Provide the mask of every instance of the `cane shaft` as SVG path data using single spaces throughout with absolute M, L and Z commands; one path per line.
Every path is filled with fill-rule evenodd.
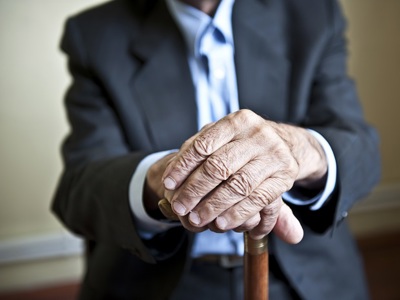
M 268 240 L 267 236 L 259 240 L 252 239 L 246 231 L 244 237 L 245 250 L 244 253 L 244 300 L 268 300 Z M 172 210 L 170 203 L 165 199 L 159 200 L 158 206 L 165 216 L 172 220 L 179 220 L 179 219 Z
M 250 237 L 247 232 L 244 234 L 245 244 L 244 269 L 244 300 L 264 300 L 268 299 L 268 260 L 267 237 L 260 240 L 255 240 Z

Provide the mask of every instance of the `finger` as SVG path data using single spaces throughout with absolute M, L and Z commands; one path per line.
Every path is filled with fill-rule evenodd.
M 173 191 L 175 188 L 176 183 L 175 182 L 173 179 L 174 178 L 165 178 L 165 174 L 168 170 L 169 169 L 171 164 L 177 159 L 177 153 L 178 155 L 180 151 L 184 151 L 189 147 L 192 142 L 200 133 L 199 131 L 198 133 L 197 133 L 185 141 L 181 146 L 179 150 L 167 163 L 166 170 L 165 168 L 164 173 L 162 177 L 162 185 L 163 183 L 165 189 L 168 190 Z
M 228 231 L 225 230 L 220 230 L 217 226 L 216 227 L 214 222 L 213 222 L 212 222 L 207 225 L 207 226 L 209 230 L 214 232 L 217 233 L 223 233 Z
M 183 227 L 189 231 L 196 233 L 202 232 L 208 229 L 208 227 L 207 226 L 199 227 L 192 226 L 188 220 L 188 217 L 186 216 L 179 216 L 179 220 L 180 220 Z
M 284 192 L 288 190 L 289 184 L 280 178 L 276 177 L 270 177 L 261 184 L 247 197 L 222 213 L 216 221 L 218 227 L 223 230 L 231 229 L 240 225 L 253 216 L 258 212 L 262 211 L 266 207 L 270 209 L 274 208 L 274 202 L 279 199 Z
M 283 204 L 280 211 L 276 224 L 273 231 L 280 239 L 288 243 L 292 244 L 296 244 L 300 242 L 304 236 L 304 232 L 302 227 L 300 223 L 297 218 L 293 215 L 292 211 L 288 205 Z
M 262 238 L 266 235 L 270 233 L 273 229 L 277 221 L 280 210 L 280 206 L 281 207 L 283 203 L 281 199 L 282 198 L 279 198 L 271 203 L 271 204 L 265 207 L 260 211 L 260 215 L 261 219 L 258 225 L 250 231 L 249 232 L 249 233 L 252 238 L 257 240 Z
M 167 168 L 163 176 L 163 181 L 166 189 L 174 190 L 179 187 L 194 170 L 209 156 L 222 146 L 231 141 L 235 134 L 235 132 L 230 125 L 228 121 L 224 118 L 211 126 L 208 126 L 187 143 Z
M 208 191 L 203 191 L 203 195 L 199 194 L 197 199 L 194 195 L 189 195 L 188 199 L 192 199 L 195 203 L 190 208 L 192 212 L 189 217 L 193 225 L 203 226 L 210 222 L 223 213 L 228 218 L 220 218 L 216 225 L 222 230 L 226 230 L 228 225 L 232 228 L 237 227 L 264 207 L 279 197 L 293 186 L 295 175 L 295 160 L 284 151 L 275 149 L 274 155 L 259 153 L 265 148 L 256 146 L 249 140 L 242 139 L 228 144 L 243 144 L 248 153 L 238 151 L 236 158 L 231 155 L 229 161 L 237 161 L 245 165 L 217 187 L 211 192 L 207 194 Z M 208 179 L 200 176 L 194 179 L 194 184 L 200 184 Z M 207 175 L 211 173 L 211 168 L 205 168 L 203 172 Z M 215 157 L 226 145 L 209 158 Z M 193 207 L 199 200 L 203 197 L 202 201 L 195 207 Z M 203 174 L 201 167 L 199 168 L 199 175 Z M 235 205 L 235 209 L 229 208 Z M 206 167 L 207 160 L 203 165 Z M 245 162 L 249 159 L 252 159 L 247 163 Z M 193 174 L 197 176 L 197 171 Z M 240 145 L 236 148 L 241 149 Z M 237 168 L 235 165 L 233 171 Z M 245 142 L 249 141 L 249 145 Z
M 258 213 L 251 218 L 241 225 L 234 229 L 234 231 L 239 232 L 243 232 L 252 230 L 254 228 L 260 223 L 261 219 L 260 214 Z
M 173 211 L 169 202 L 165 199 L 161 199 L 158 203 L 159 208 L 164 215 L 165 216 L 169 219 L 175 221 L 180 221 L 183 226 L 187 229 L 193 232 L 200 232 L 204 231 L 208 228 L 206 227 L 194 227 L 190 225 L 190 222 L 188 222 L 187 217 L 180 217 L 176 215 Z
M 232 205 L 244 197 L 241 193 L 236 193 L 238 183 L 234 179 L 241 176 L 245 172 L 250 173 L 241 177 L 249 176 L 253 178 L 259 177 L 262 173 L 261 167 L 253 167 L 254 162 L 247 166 L 247 164 L 257 153 L 248 149 L 245 144 L 238 141 L 232 141 L 218 150 L 205 161 L 183 184 L 174 194 L 171 200 L 174 210 L 179 215 L 184 215 L 190 211 L 192 211 L 190 219 L 194 225 L 203 226 L 212 221 L 219 213 Z M 243 171 L 236 174 L 228 182 L 228 188 L 222 189 L 222 193 L 217 187 L 234 173 L 243 167 L 245 166 Z M 207 206 L 206 210 L 213 210 L 210 214 L 206 211 L 204 219 L 196 219 L 196 214 L 205 206 Z M 217 195 L 211 198 L 209 205 L 203 203 L 206 196 L 213 194 Z M 200 203 L 200 209 L 194 208 Z M 243 185 L 244 189 L 248 190 L 247 186 Z M 262 178 L 256 182 L 260 182 L 265 178 Z M 217 188 L 217 192 L 211 192 Z M 215 210 L 218 206 L 221 210 Z
M 218 186 L 193 209 L 189 216 L 189 218 L 193 225 L 203 226 L 212 221 L 218 216 L 231 207 L 240 201 L 251 195 L 255 189 L 259 187 L 271 174 L 275 173 L 276 169 L 273 164 L 269 164 L 264 161 L 257 159 L 253 159 L 246 164 L 239 170 L 229 177 L 229 179 Z M 252 216 L 264 206 L 260 206 L 257 211 L 253 211 Z M 246 220 L 242 220 L 239 225 L 241 224 Z

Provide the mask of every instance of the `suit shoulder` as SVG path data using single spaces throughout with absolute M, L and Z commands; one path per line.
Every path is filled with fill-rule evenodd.
M 90 7 L 73 15 L 68 19 L 72 20 L 78 23 L 84 27 L 91 26 L 99 28 L 99 27 L 108 26 L 113 23 L 117 20 L 121 21 L 129 17 L 130 19 L 135 15 L 137 19 L 140 15 L 139 10 L 132 2 L 136 1 L 118 0 L 112 0 L 93 7 Z
M 141 5 L 139 5 L 137 1 L 121 0 L 112 0 L 83 10 L 73 15 L 68 18 L 70 21 L 75 22 L 82 28 L 91 28 L 99 30 L 103 28 L 112 26 L 123 23 L 129 21 L 131 22 L 137 20 L 139 21 L 142 16 L 142 12 Z
M 69 17 L 65 25 L 64 34 L 61 43 L 62 49 L 66 49 L 73 43 L 78 42 L 86 48 L 88 52 L 95 53 L 100 48 L 106 45 L 105 41 L 111 41 L 114 43 L 126 42 L 131 37 L 139 32 L 140 24 L 143 17 L 143 12 L 137 1 L 131 0 L 112 0 L 93 7 L 88 8 Z
M 116 53 L 123 53 L 129 46 L 130 39 L 139 33 L 142 13 L 134 0 L 113 0 L 82 11 L 68 18 L 66 22 L 63 34 L 60 43 L 61 50 L 82 64 L 89 66 L 99 66 L 101 61 L 104 61 Z
M 331 24 L 337 13 L 341 11 L 341 6 L 338 0 L 304 0 L 300 1 L 296 0 L 284 0 L 285 4 L 288 9 L 292 14 L 297 16 L 303 20 L 308 22 L 313 25 L 324 24 Z
M 282 4 L 284 8 L 287 22 L 291 28 L 295 28 L 296 34 L 307 34 L 307 36 L 313 36 L 317 37 L 321 35 L 328 36 L 345 28 L 346 22 L 339 0 L 282 0 Z

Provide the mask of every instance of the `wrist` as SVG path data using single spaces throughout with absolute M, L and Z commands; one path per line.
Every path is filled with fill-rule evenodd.
M 328 164 L 326 156 L 324 151 L 322 147 L 318 141 L 309 131 L 305 129 L 301 129 L 304 135 L 304 139 L 302 139 L 305 143 L 301 152 L 304 164 L 302 164 L 301 169 L 304 170 L 304 178 L 300 179 L 297 184 L 300 186 L 312 188 L 318 188 L 322 187 L 325 183 L 328 169 Z
M 293 155 L 298 163 L 299 169 L 295 184 L 296 186 L 311 189 L 318 189 L 324 186 L 326 178 L 328 167 L 327 159 L 324 150 L 316 138 L 306 129 L 289 125 L 285 125 L 289 134 L 290 145 Z

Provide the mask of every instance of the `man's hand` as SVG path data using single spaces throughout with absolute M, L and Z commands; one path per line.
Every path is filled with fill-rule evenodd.
M 162 176 L 165 171 L 168 164 L 171 160 L 177 153 L 173 153 L 168 155 L 167 155 L 160 159 L 151 166 L 147 172 L 146 177 L 143 196 L 143 203 L 146 210 L 149 215 L 156 217 L 159 208 L 158 205 L 159 200 L 164 197 L 165 191 L 164 186 L 160 183 L 162 183 Z
M 185 227 L 193 231 L 201 231 L 208 228 L 218 232 L 223 232 L 228 230 L 249 231 L 251 236 L 257 239 L 267 234 L 274 228 L 275 233 L 288 243 L 298 243 L 302 238 L 303 232 L 299 222 L 281 199 L 281 195 L 292 187 L 295 182 L 307 186 L 319 181 L 327 172 L 327 163 L 322 149 L 309 132 L 301 128 L 268 121 L 248 110 L 241 110 L 226 117 L 202 130 L 184 144 L 179 152 L 169 163 L 163 177 L 163 182 L 166 189 L 166 198 L 171 202 L 173 210 L 180 218 Z

